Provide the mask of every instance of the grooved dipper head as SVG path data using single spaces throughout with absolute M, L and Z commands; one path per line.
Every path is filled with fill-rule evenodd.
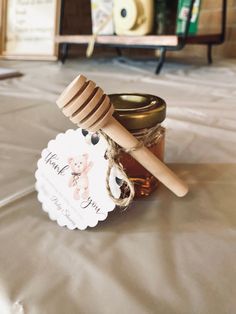
M 114 112 L 114 108 L 110 101 L 109 97 L 105 94 L 103 90 L 99 87 L 92 81 L 88 80 L 82 75 L 78 75 L 71 83 L 62 93 L 56 102 L 59 108 L 61 109 L 65 116 L 69 117 L 72 122 L 76 124 L 80 127 L 94 132 L 102 128 L 109 120 Z

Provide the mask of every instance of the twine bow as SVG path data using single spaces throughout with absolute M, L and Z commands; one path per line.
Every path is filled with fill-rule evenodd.
M 126 173 L 124 168 L 119 159 L 121 152 L 130 153 L 139 149 L 144 146 L 150 147 L 154 144 L 156 144 L 160 141 L 164 134 L 164 128 L 158 125 L 150 129 L 146 129 L 141 132 L 134 134 L 139 140 L 138 145 L 129 149 L 125 149 L 121 147 L 116 143 L 101 130 L 99 132 L 105 139 L 108 143 L 108 148 L 106 154 L 106 156 L 109 162 L 108 167 L 106 178 L 106 185 L 107 191 L 110 197 L 116 205 L 125 209 L 130 205 L 135 195 L 134 184 L 130 180 Z M 115 198 L 112 193 L 109 182 L 111 171 L 113 167 L 116 167 L 121 174 L 123 182 L 121 195 L 119 198 Z

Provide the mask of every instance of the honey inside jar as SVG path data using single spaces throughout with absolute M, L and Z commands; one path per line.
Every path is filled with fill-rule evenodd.
M 161 125 L 162 121 L 164 121 L 166 114 L 166 105 L 163 99 L 156 96 L 145 94 L 113 94 L 109 96 L 115 108 L 115 115 L 116 119 L 130 131 L 138 140 L 143 142 L 160 160 L 164 161 L 165 130 Z M 149 196 L 158 186 L 158 180 L 139 163 L 127 153 L 121 151 L 119 158 L 130 180 L 134 183 L 135 193 L 135 197 L 142 197 Z

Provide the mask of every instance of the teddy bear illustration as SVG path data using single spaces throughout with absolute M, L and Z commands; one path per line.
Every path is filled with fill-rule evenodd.
M 78 200 L 81 198 L 86 200 L 89 196 L 89 186 L 88 173 L 92 167 L 94 163 L 88 161 L 88 154 L 84 154 L 79 156 L 69 158 L 68 161 L 69 164 L 72 172 L 68 183 L 69 187 L 75 187 L 74 193 L 73 195 L 74 199 Z

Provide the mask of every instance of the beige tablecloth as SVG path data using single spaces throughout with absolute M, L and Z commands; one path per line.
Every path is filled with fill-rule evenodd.
M 236 61 L 221 61 L 212 66 L 185 66 L 169 64 L 159 77 L 152 74 L 153 63 L 141 64 L 121 64 L 116 61 L 104 61 L 98 62 L 68 62 L 64 67 L 56 63 L 24 62 L 1 63 L 1 66 L 12 66 L 26 74 L 20 78 L 5 80 L 0 82 L 0 221 L 0 313 L 27 314 L 81 314 L 159 313 L 234 314 L 236 310 L 236 137 Z M 93 79 L 108 92 L 142 92 L 155 94 L 164 98 L 168 104 L 166 160 L 171 166 L 190 186 L 190 194 L 180 200 L 162 186 L 153 196 L 141 201 L 135 201 L 127 211 L 117 210 L 111 213 L 106 221 L 99 224 L 96 228 L 83 231 L 71 231 L 60 227 L 43 212 L 34 192 L 34 173 L 40 152 L 55 135 L 73 126 L 59 111 L 55 105 L 56 97 L 78 72 L 84 72 L 89 78 Z

